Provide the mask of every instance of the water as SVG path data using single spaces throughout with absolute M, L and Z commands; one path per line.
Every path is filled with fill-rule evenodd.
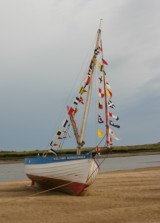
M 124 170 L 141 168 L 152 167 L 156 167 L 160 166 L 160 155 L 149 155 L 145 156 L 139 156 L 121 157 L 109 158 L 105 159 L 101 166 L 100 171 L 101 172 L 107 172 L 119 170 Z M 19 180 L 27 179 L 27 178 L 24 171 L 24 164 L 22 163 L 17 163 L 13 164 L 0 164 L 0 182 L 14 181 Z M 101 162 L 103 159 L 98 160 Z

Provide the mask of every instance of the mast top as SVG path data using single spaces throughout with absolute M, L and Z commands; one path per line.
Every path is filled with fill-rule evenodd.
M 101 30 L 102 23 L 103 19 L 100 19 L 99 30 Z

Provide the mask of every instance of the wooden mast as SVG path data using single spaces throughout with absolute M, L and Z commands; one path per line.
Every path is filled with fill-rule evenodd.
M 88 113 L 90 104 L 90 101 L 92 90 L 93 85 L 94 71 L 96 63 L 96 57 L 97 57 L 95 53 L 93 57 L 94 58 L 92 58 L 90 67 L 91 69 L 91 75 L 90 84 L 88 88 L 86 101 L 83 117 L 81 129 L 79 137 L 79 141 L 77 150 L 77 154 L 80 154 L 81 152 L 81 148 L 84 144 L 84 141 L 83 140 L 86 126 Z M 96 48 L 94 49 L 98 49 L 99 45 L 99 42 L 101 33 L 101 29 L 99 27 L 97 34 Z

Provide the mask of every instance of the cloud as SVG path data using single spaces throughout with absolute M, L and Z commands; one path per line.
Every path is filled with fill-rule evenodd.
M 89 55 L 91 46 L 95 38 L 100 19 L 103 18 L 102 29 L 104 56 L 109 63 L 107 70 L 108 78 L 112 86 L 113 94 L 113 99 L 117 106 L 117 112 L 120 113 L 121 130 L 119 132 L 122 139 L 121 144 L 135 144 L 156 141 L 158 137 L 156 123 L 157 123 L 159 88 L 159 79 L 160 67 L 159 69 L 160 46 L 159 42 L 160 38 L 159 23 L 160 18 L 159 9 L 160 3 L 156 0 L 151 1 L 147 0 L 121 0 L 117 1 L 101 0 L 76 1 L 72 0 L 67 1 L 61 0 L 38 1 L 34 0 L 22 1 L 15 0 L 11 1 L 6 0 L 1 3 L 0 14 L 0 27 L 1 32 L 0 41 L 0 59 L 1 63 L 0 70 L 0 94 L 1 124 L 0 131 L 1 135 L 0 140 L 0 148 L 10 149 L 27 148 L 37 147 L 41 148 L 45 147 L 62 117 L 59 113 L 65 109 L 68 102 L 69 95 L 76 90 L 79 85 L 83 62 Z M 154 116 L 149 116 L 150 112 L 154 113 Z M 153 106 L 148 106 L 149 102 Z M 149 131 L 152 127 L 153 131 Z M 57 112 L 59 116 L 57 119 Z

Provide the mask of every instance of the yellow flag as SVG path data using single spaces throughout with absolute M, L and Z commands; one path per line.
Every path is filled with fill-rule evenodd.
M 97 62 L 97 65 L 100 71 L 101 68 L 101 65 L 103 65 L 99 62 Z
M 102 138 L 103 136 L 103 131 L 102 130 L 98 128 L 97 130 L 97 134 L 99 138 Z
M 112 96 L 112 92 L 111 91 L 107 89 L 106 91 L 107 95 L 111 98 Z

